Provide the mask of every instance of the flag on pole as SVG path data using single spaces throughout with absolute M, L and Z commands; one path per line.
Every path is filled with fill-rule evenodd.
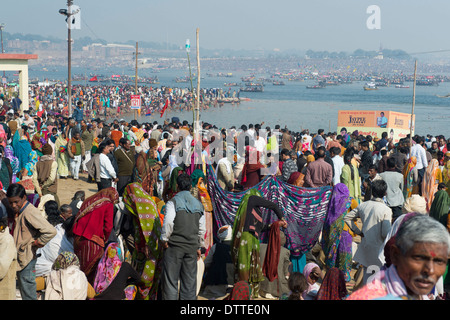
M 169 98 L 167 98 L 166 102 L 161 112 L 160 118 L 161 117 L 163 117 L 163 115 L 167 108 L 169 104 Z

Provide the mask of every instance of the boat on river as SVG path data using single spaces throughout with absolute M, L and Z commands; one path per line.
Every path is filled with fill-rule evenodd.
M 373 82 L 369 82 L 365 84 L 363 88 L 365 88 L 363 89 L 367 91 L 372 90 L 378 90 L 378 89 L 377 85 Z
M 263 92 L 264 90 L 263 86 L 247 86 L 245 87 L 241 87 L 240 90 L 242 92 Z
M 321 84 L 315 84 L 317 85 L 312 85 L 306 86 L 306 89 L 321 89 L 325 88 L 325 86 Z

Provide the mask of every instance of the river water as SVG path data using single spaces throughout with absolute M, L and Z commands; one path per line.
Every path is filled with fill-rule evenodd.
M 343 84 L 335 86 L 328 86 L 323 89 L 309 89 L 305 87 L 316 83 L 313 81 L 292 81 L 284 80 L 285 86 L 277 86 L 270 83 L 265 83 L 264 92 L 241 92 L 239 96 L 251 99 L 236 105 L 226 104 L 221 107 L 201 111 L 200 120 L 214 124 L 219 127 L 239 127 L 243 124 L 264 122 L 264 126 L 274 127 L 277 123 L 282 127 L 287 126 L 290 130 L 299 131 L 306 128 L 314 132 L 321 128 L 327 131 L 335 131 L 337 126 L 338 110 L 387 110 L 408 113 L 412 111 L 413 97 L 413 82 L 405 82 L 410 88 L 381 87 L 377 90 L 371 91 L 362 90 L 365 82 L 356 81 L 350 84 Z M 416 116 L 415 133 L 422 135 L 430 134 L 434 135 L 443 134 L 447 137 L 450 118 L 450 98 L 439 98 L 450 93 L 450 82 L 443 82 L 436 86 L 416 86 L 416 91 L 414 112 Z M 181 87 L 186 88 L 190 87 L 190 83 L 177 83 L 173 80 L 177 77 L 183 77 L 189 74 L 187 70 L 179 70 L 169 69 L 156 73 L 151 73 L 146 69 L 139 70 L 139 76 L 157 76 L 160 82 L 157 86 Z M 241 84 L 241 76 L 248 76 L 249 72 L 233 72 L 233 77 L 209 77 L 208 73 L 215 74 L 220 71 L 202 71 L 201 88 L 219 88 L 229 90 L 224 84 L 235 82 Z M 44 78 L 65 80 L 67 76 L 66 69 L 62 68 L 53 72 L 30 71 L 30 78 Z M 193 121 L 193 112 L 177 112 L 169 110 L 163 118 L 176 116 L 183 120 Z M 140 116 L 137 121 L 162 121 L 158 113 L 151 116 Z M 86 71 L 74 69 L 71 74 L 82 74 Z M 256 74 L 256 78 L 264 77 L 269 78 L 270 74 Z M 231 87 L 232 92 L 240 87 Z M 193 84 L 195 89 L 197 84 L 195 80 Z M 131 70 L 127 74 L 134 74 Z M 72 82 L 76 84 L 86 82 Z M 133 117 L 124 119 L 129 121 Z M 118 74 L 124 70 L 118 70 Z M 230 71 L 221 71 L 227 73 Z

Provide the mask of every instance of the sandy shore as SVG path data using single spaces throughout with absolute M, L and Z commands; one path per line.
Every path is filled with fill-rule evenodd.
M 86 198 L 96 193 L 97 191 L 97 187 L 96 183 L 91 183 L 87 182 L 87 174 L 81 173 L 79 175 L 79 179 L 75 180 L 71 178 L 62 179 L 58 179 L 58 189 L 57 193 L 60 200 L 60 204 L 70 204 L 72 198 L 76 192 L 81 190 L 85 191 Z

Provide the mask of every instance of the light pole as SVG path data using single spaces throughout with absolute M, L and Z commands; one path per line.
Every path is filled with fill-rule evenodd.
M 186 49 L 187 55 L 189 68 L 190 80 L 191 86 L 191 90 L 192 98 L 194 98 L 194 93 L 193 86 L 191 68 L 189 52 L 190 54 L 190 40 L 188 39 L 187 38 L 185 47 Z M 193 125 L 195 124 L 196 114 L 195 107 L 196 106 L 192 105 L 193 113 Z M 192 100 L 193 102 L 193 99 Z
M 59 13 L 66 16 L 66 21 L 68 25 L 68 110 L 69 116 L 72 112 L 72 105 L 71 84 L 71 48 L 72 44 L 71 37 L 72 21 L 71 16 L 77 14 L 79 10 L 74 12 L 71 12 L 71 8 L 73 4 L 73 0 L 67 0 L 67 5 L 68 9 L 61 9 L 60 8 Z

